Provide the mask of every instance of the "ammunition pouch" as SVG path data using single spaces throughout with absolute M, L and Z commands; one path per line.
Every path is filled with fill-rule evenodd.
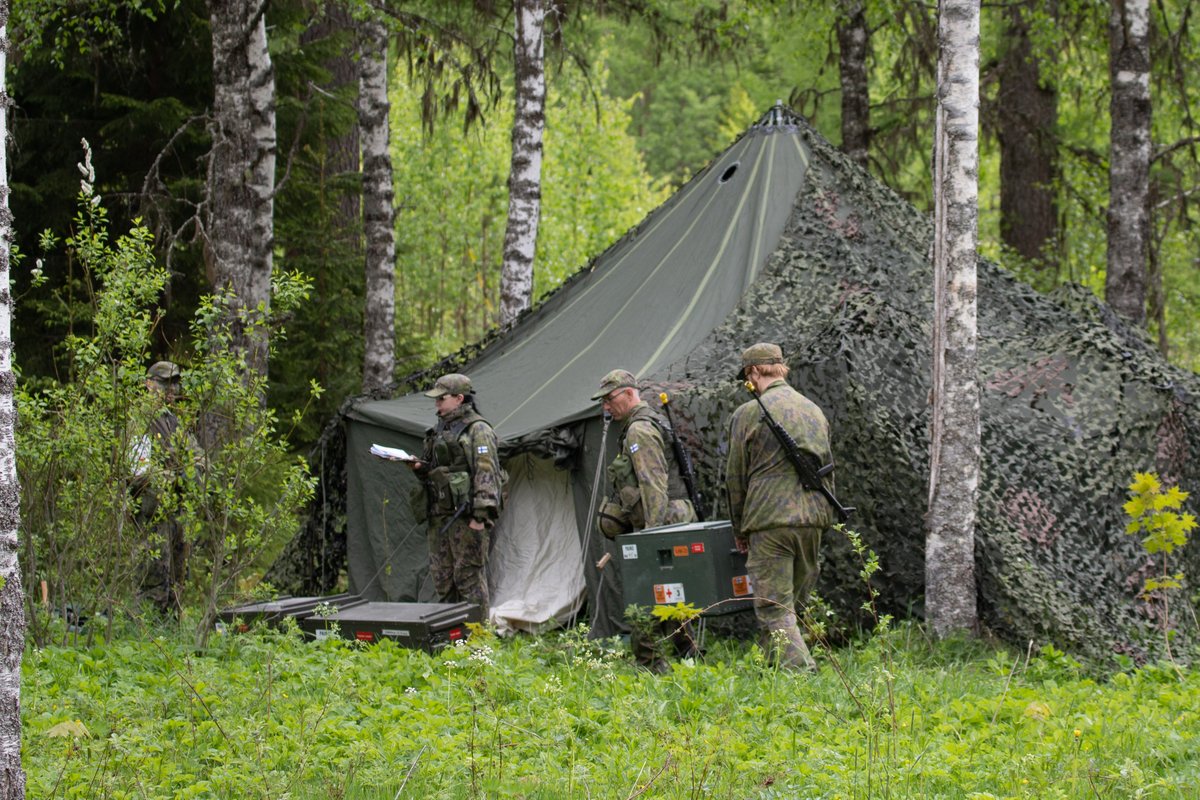
M 606 497 L 598 512 L 598 526 L 602 534 L 609 539 L 615 539 L 618 535 L 630 532 L 633 527 L 629 524 L 628 513 L 618 504 L 613 502 Z
M 437 467 L 429 471 L 429 483 L 433 493 L 431 509 L 434 514 L 441 516 L 453 514 L 456 510 L 471 499 L 471 478 L 469 473 L 465 471 L 452 471 L 446 467 Z
M 619 491 L 625 487 L 638 487 L 637 478 L 631 460 L 627 454 L 621 453 L 613 459 L 606 469 L 609 480 L 615 491 Z

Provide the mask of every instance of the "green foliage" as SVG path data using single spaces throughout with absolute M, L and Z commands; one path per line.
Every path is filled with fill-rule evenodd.
M 183 394 L 171 404 L 180 424 L 169 447 L 155 454 L 147 433 L 151 421 L 163 412 L 164 397 L 143 385 L 153 337 L 161 317 L 155 305 L 168 277 L 153 255 L 150 232 L 139 226 L 111 243 L 106 210 L 97 193 L 90 149 L 85 149 L 80 209 L 65 245 L 89 291 L 90 325 L 77 327 L 64 344 L 71 370 L 63 381 L 44 388 L 19 385 L 18 468 L 22 491 L 25 581 L 31 592 L 45 580 L 52 609 L 72 624 L 64 629 L 42 605 L 31 606 L 29 631 L 35 641 L 79 631 L 78 621 L 103 615 L 109 634 L 118 616 L 137 611 L 137 593 L 150 560 L 165 546 L 157 524 L 168 517 L 179 520 L 191 551 L 191 577 L 183 599 L 200 609 L 200 636 L 205 637 L 216 609 L 257 564 L 264 549 L 295 531 L 295 515 L 312 490 L 306 467 L 290 458 L 273 414 L 262 403 L 263 386 L 228 347 L 229 332 L 223 297 L 205 298 L 193 320 L 191 349 L 182 382 Z M 275 278 L 275 314 L 285 314 L 308 294 L 306 285 L 282 273 Z M 144 508 L 147 486 L 156 499 L 154 512 Z M 89 639 L 100 631 L 95 623 L 88 625 Z M 243 322 L 273 326 L 273 319 Z
M 444 124 L 429 132 L 423 129 L 420 92 L 397 70 L 390 85 L 397 212 L 397 354 L 401 373 L 427 365 L 435 358 L 475 340 L 492 327 L 496 319 L 507 206 L 507 184 L 511 154 L 511 99 L 500 103 L 485 123 L 465 132 Z M 548 77 L 541 216 L 534 279 L 536 296 L 545 295 L 630 228 L 666 197 L 650 180 L 627 128 L 629 104 L 589 94 L 589 86 L 573 64 L 567 63 Z M 594 77 L 605 73 L 602 62 L 593 68 Z
M 654 618 L 661 621 L 689 622 L 697 618 L 703 613 L 703 609 L 698 609 L 691 603 L 677 603 L 673 605 L 655 605 L 650 612 Z
M 1147 666 L 1098 680 L 1065 667 L 1051 649 L 1032 657 L 956 642 L 929 644 L 921 635 L 899 640 L 890 667 L 866 646 L 835 652 L 851 685 L 859 686 L 887 668 L 893 676 L 894 714 L 864 719 L 830 666 L 808 677 L 774 670 L 751 647 L 725 640 L 711 641 L 706 659 L 673 664 L 671 673 L 657 677 L 635 667 L 617 641 L 589 639 L 585 628 L 538 637 L 482 638 L 432 656 L 386 643 L 365 647 L 340 639 L 306 643 L 298 635 L 262 630 L 216 637 L 201 654 L 183 636 L 133 637 L 90 648 L 37 647 L 22 662 L 23 761 L 31 798 L 128 796 L 276 798 L 568 798 L 645 796 L 667 798 L 1061 798 L 1132 797 L 1185 800 L 1200 788 L 1200 672 Z
M 1197 523 L 1193 514 L 1178 512 L 1189 495 L 1176 485 L 1164 490 L 1156 473 L 1136 473 L 1134 480 L 1128 487 L 1132 496 L 1123 507 L 1130 520 L 1126 527 L 1126 534 L 1143 534 L 1142 545 L 1150 556 L 1163 555 L 1162 572 L 1159 576 L 1145 579 L 1142 592 L 1147 596 L 1160 589 L 1179 589 L 1184 576 L 1178 572 L 1172 574 L 1168 568 L 1168 557 L 1178 549 L 1186 545 Z

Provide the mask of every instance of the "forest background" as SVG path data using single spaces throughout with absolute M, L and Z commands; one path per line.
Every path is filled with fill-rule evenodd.
M 864 53 L 870 118 L 863 158 L 872 173 L 922 210 L 929 210 L 936 52 L 934 7 L 905 0 L 835 3 L 691 0 L 674 2 L 560 4 L 547 18 L 547 93 L 541 218 L 534 269 L 534 297 L 543 296 L 627 231 L 779 99 L 794 107 L 835 143 L 843 139 L 844 34 L 855 20 L 870 35 Z M 200 238 L 188 224 L 203 193 L 208 135 L 202 119 L 213 100 L 208 6 L 198 0 L 67 4 L 46 0 L 13 3 L 12 201 L 17 244 L 15 343 L 21 379 L 29 389 L 67 380 L 73 372 L 63 337 L 90 325 L 92 289 L 68 251 L 39 252 L 41 231 L 69 232 L 78 192 L 81 138 L 91 142 L 97 185 L 119 233 L 138 217 L 155 232 L 159 257 L 170 269 L 153 355 L 189 364 L 187 325 L 211 283 Z M 400 378 L 477 339 L 498 323 L 513 118 L 511 6 L 483 3 L 406 3 L 406 10 L 484 44 L 430 55 L 411 34 L 392 36 L 388 70 L 395 216 L 396 378 Z M 983 7 L 979 249 L 1043 291 L 1073 281 L 1104 294 L 1109 147 L 1108 4 L 1063 0 Z M 290 443 L 303 452 L 346 397 L 361 391 L 365 293 L 352 29 L 328 18 L 333 4 L 280 0 L 266 9 L 276 88 L 278 143 L 274 269 L 311 276 L 315 292 L 287 321 L 289 336 L 271 357 L 269 402 L 285 419 L 300 415 Z M 1200 165 L 1194 106 L 1198 49 L 1189 0 L 1163 0 L 1152 6 L 1153 156 L 1146 305 L 1148 332 L 1173 362 L 1194 370 L 1200 362 L 1195 191 Z M 453 66 L 481 54 L 488 62 L 470 87 Z M 309 403 L 313 379 L 325 392 Z

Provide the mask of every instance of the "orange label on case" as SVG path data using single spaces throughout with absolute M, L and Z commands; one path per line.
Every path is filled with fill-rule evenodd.
M 673 547 L 673 552 L 674 556 L 679 557 L 689 556 L 689 550 L 688 546 L 684 545 L 678 545 Z
M 751 595 L 753 591 L 750 579 L 748 575 L 740 575 L 732 577 L 732 583 L 733 593 L 735 597 L 741 597 Z

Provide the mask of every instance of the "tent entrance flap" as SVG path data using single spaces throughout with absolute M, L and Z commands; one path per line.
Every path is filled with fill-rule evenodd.
M 578 612 L 584 597 L 583 557 L 569 472 L 555 468 L 552 461 L 525 453 L 504 462 L 509 475 L 509 492 L 505 511 L 494 530 L 489 565 L 489 582 L 491 589 L 490 619 L 501 633 L 517 630 L 536 632 L 563 624 Z

